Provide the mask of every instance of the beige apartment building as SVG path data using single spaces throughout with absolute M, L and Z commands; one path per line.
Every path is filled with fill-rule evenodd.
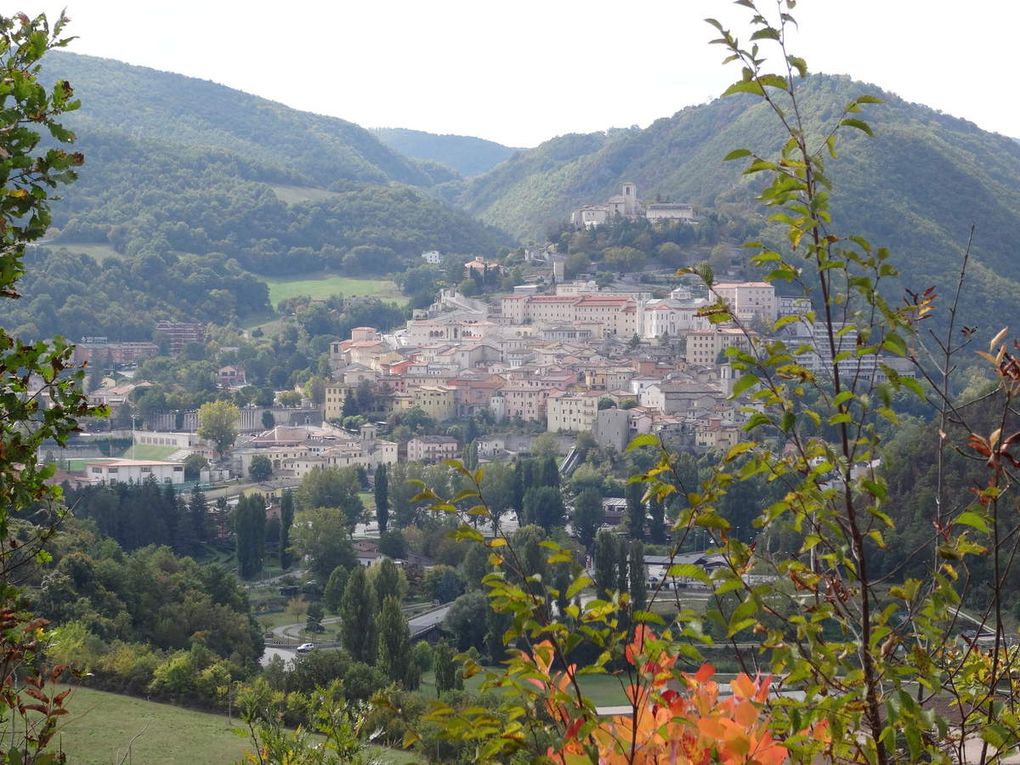
M 457 440 L 451 437 L 438 435 L 425 435 L 410 439 L 407 444 L 407 460 L 433 463 L 448 459 L 455 459 L 459 457 L 460 450 Z
M 775 322 L 778 316 L 778 306 L 774 286 L 766 282 L 724 282 L 714 285 L 713 289 L 730 308 L 734 315 L 742 322 L 750 321 L 755 319 L 770 325 Z
M 490 399 L 490 408 L 497 421 L 514 418 L 519 418 L 526 422 L 546 422 L 546 402 L 549 392 L 547 388 L 526 387 L 517 385 L 506 385 Z
M 598 402 L 601 394 L 594 392 L 571 392 L 555 391 L 549 394 L 546 404 L 547 410 L 547 430 L 551 432 L 589 432 L 593 430 L 598 411 Z
M 325 385 L 324 392 L 324 418 L 328 420 L 341 419 L 343 408 L 347 393 L 347 389 L 343 382 L 330 382 Z
M 685 359 L 689 364 L 715 365 L 720 354 L 724 349 L 735 346 L 746 350 L 750 350 L 750 344 L 743 330 L 731 327 L 717 327 L 709 330 L 693 331 L 687 334 Z
M 448 386 L 422 386 L 413 388 L 410 392 L 413 397 L 414 406 L 423 410 L 427 416 L 439 422 L 453 419 L 456 415 L 456 402 L 454 389 Z
M 502 313 L 505 320 L 513 324 L 531 323 L 544 325 L 561 326 L 578 324 L 591 327 L 599 337 L 612 336 L 630 337 L 640 330 L 640 312 L 638 303 L 633 297 L 607 294 L 589 294 L 585 295 L 541 295 L 537 296 L 517 295 L 504 297 L 501 302 Z

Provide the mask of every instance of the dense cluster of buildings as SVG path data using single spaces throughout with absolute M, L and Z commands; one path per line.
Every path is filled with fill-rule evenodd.
M 656 432 L 667 440 L 695 448 L 723 448 L 737 440 L 744 418 L 739 403 L 728 399 L 736 375 L 725 353 L 731 346 L 746 350 L 783 315 L 804 311 L 805 302 L 780 298 L 770 283 L 745 281 L 715 284 L 711 297 L 680 286 L 666 299 L 638 292 L 604 292 L 591 282 L 558 283 L 554 294 L 518 293 L 503 295 L 494 306 L 453 295 L 388 335 L 369 327 L 354 328 L 349 339 L 331 344 L 330 363 L 334 378 L 326 389 L 324 419 L 341 419 L 347 397 L 367 379 L 382 392 L 392 412 L 418 409 L 437 423 L 486 413 L 493 421 L 535 423 L 554 433 L 592 432 L 601 444 L 621 448 L 637 433 Z M 832 359 L 815 328 L 796 321 L 784 330 L 791 345 L 818 344 L 818 350 L 801 356 L 804 366 L 821 373 Z M 432 461 L 456 454 L 452 440 L 434 437 L 407 446 L 408 458 Z M 734 320 L 712 324 L 704 314 L 721 299 Z M 849 349 L 856 340 L 848 333 L 841 341 Z
M 652 203 L 644 204 L 638 197 L 636 184 L 632 182 L 622 183 L 620 194 L 612 196 L 603 204 L 588 204 L 572 212 L 570 220 L 572 225 L 578 228 L 591 228 L 608 223 L 616 217 L 631 219 L 645 218 L 651 222 L 676 221 L 689 224 L 696 219 L 692 205 L 685 203 Z
M 591 433 L 599 444 L 621 450 L 636 434 L 653 433 L 679 449 L 726 449 L 739 439 L 747 415 L 741 403 L 729 397 L 738 374 L 728 360 L 727 349 L 751 350 L 756 342 L 770 336 L 785 340 L 791 348 L 809 348 L 798 360 L 813 373 L 826 374 L 833 356 L 820 328 L 801 319 L 790 323 L 776 336 L 771 330 L 780 316 L 804 314 L 807 302 L 777 296 L 771 283 L 749 281 L 716 283 L 710 295 L 682 285 L 662 299 L 643 292 L 603 291 L 592 281 L 556 283 L 553 291 L 516 290 L 488 303 L 445 290 L 434 305 L 387 334 L 370 327 L 354 327 L 349 338 L 329 345 L 330 376 L 321 405 L 270 410 L 275 427 L 266 426 L 263 408 L 243 409 L 239 429 L 246 434 L 234 451 L 234 469 L 245 476 L 258 454 L 269 459 L 274 475 L 298 478 L 319 467 L 359 466 L 369 470 L 404 459 L 433 463 L 461 455 L 461 446 L 452 436 L 422 435 L 401 444 L 380 437 L 375 425 L 363 425 L 357 434 L 339 427 L 360 387 L 368 384 L 390 415 L 416 410 L 437 424 L 481 415 L 494 423 L 530 423 L 553 433 Z M 225 388 L 244 384 L 244 368 L 230 366 L 219 370 L 218 381 Z M 167 430 L 194 430 L 194 413 L 177 413 Z M 89 476 L 104 481 L 127 466 L 98 466 Z M 856 347 L 855 333 L 840 333 L 838 352 Z M 188 342 L 192 328 L 177 327 L 170 343 Z M 502 448 L 478 443 L 481 460 L 499 454 Z M 878 373 L 872 356 L 861 371 Z M 726 311 L 725 321 L 710 321 L 710 314 Z

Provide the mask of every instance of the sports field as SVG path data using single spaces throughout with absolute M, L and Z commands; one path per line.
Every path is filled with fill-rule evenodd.
M 270 288 L 270 300 L 274 307 L 282 300 L 299 296 L 308 296 L 314 299 L 323 299 L 336 295 L 347 297 L 358 296 L 374 296 L 390 300 L 402 300 L 397 286 L 391 281 L 383 279 L 364 279 L 324 274 L 293 277 L 260 277 Z

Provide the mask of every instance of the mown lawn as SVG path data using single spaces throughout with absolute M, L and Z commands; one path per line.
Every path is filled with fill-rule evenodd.
M 175 446 L 171 446 L 152 444 L 136 444 L 126 449 L 119 457 L 126 459 L 153 460 L 165 460 L 171 455 L 180 450 Z
M 65 719 L 57 738 L 72 765 L 106 765 L 119 762 L 164 765 L 217 763 L 239 763 L 249 747 L 248 739 L 233 732 L 240 726 L 236 718 L 232 724 L 225 715 L 206 713 L 86 688 L 76 688 L 67 704 L 72 714 Z M 371 753 L 387 765 L 399 765 L 418 762 L 411 754 L 379 747 L 370 747 Z
M 624 687 L 626 682 L 626 677 L 621 684 L 621 678 L 607 675 L 586 675 L 578 678 L 583 692 L 596 706 L 617 706 L 627 703 Z M 434 672 L 423 673 L 420 690 L 427 696 L 435 697 L 435 685 Z M 484 679 L 484 675 L 480 674 L 465 680 L 465 690 L 478 691 Z M 495 668 L 497 672 L 501 668 Z
M 402 299 L 396 286 L 392 281 L 381 279 L 362 279 L 323 274 L 294 277 L 260 277 L 270 288 L 270 301 L 275 308 L 282 300 L 299 296 L 308 296 L 314 299 L 323 299 L 339 294 L 345 297 L 358 296 L 376 296 L 383 299 L 398 300 Z

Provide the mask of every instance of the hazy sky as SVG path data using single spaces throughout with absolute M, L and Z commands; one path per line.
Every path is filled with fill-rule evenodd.
M 66 0 L 76 40 L 69 49 L 211 80 L 299 108 L 340 117 L 367 127 L 401 127 L 478 136 L 514 146 L 531 146 L 559 134 L 641 125 L 716 96 L 740 73 L 720 67 L 722 48 L 706 45 L 713 32 L 702 20 L 709 15 L 728 21 L 735 32 L 745 30 L 743 10 L 726 0 L 517 0 L 508 3 L 491 0 L 291 0 L 285 3 L 225 0 Z M 1020 138 L 1020 100 L 1010 72 L 1016 65 L 1008 35 L 1020 26 L 1020 3 L 1010 0 L 803 0 L 794 11 L 802 31 L 792 48 L 807 60 L 812 71 L 848 74 L 995 131 Z M 59 10 L 59 5 L 30 6 L 22 1 L 24 10 Z

